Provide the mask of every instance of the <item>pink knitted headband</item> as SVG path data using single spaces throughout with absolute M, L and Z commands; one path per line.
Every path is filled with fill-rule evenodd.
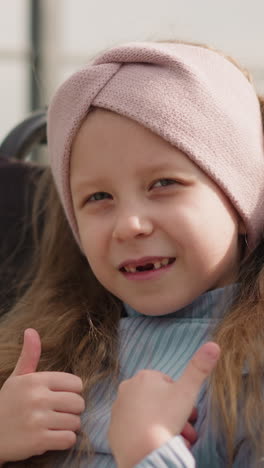
M 135 120 L 159 135 L 185 153 L 217 183 L 239 213 L 246 225 L 249 247 L 254 247 L 262 234 L 264 221 L 264 164 L 263 135 L 260 108 L 256 93 L 241 71 L 221 55 L 201 47 L 182 44 L 166 43 L 131 43 L 106 51 L 86 67 L 72 76 L 59 88 L 50 105 L 48 116 L 48 142 L 53 174 L 64 209 L 76 240 L 80 243 L 70 190 L 69 173 L 72 142 L 92 105 L 111 110 Z

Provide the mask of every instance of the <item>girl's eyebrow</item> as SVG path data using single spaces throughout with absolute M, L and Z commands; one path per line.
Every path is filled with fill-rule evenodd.
M 72 185 L 72 189 L 77 192 L 80 192 L 90 186 L 91 187 L 96 185 L 100 185 L 106 182 L 106 177 L 101 177 L 101 176 L 97 178 L 92 178 L 86 177 L 78 178 Z
M 154 165 L 147 165 L 143 167 L 138 168 L 135 172 L 136 176 L 148 174 L 151 175 L 164 171 L 170 170 L 171 171 L 184 173 L 188 172 L 188 168 L 181 168 L 181 164 L 177 164 L 176 161 L 173 165 L 171 162 L 164 162 L 160 164 Z M 92 177 L 86 176 L 78 178 L 73 184 L 72 189 L 77 192 L 80 192 L 88 187 L 103 185 L 107 182 L 108 178 L 107 173 L 105 175 L 101 175 L 97 177 Z
M 153 175 L 157 173 L 161 173 L 166 171 L 170 171 L 172 174 L 184 175 L 184 174 L 188 175 L 190 171 L 190 169 L 189 165 L 184 164 L 183 165 L 181 161 L 177 161 L 175 157 L 175 161 L 171 162 L 172 161 L 167 161 L 155 165 L 151 165 L 140 168 L 136 173 L 136 175 L 142 174 L 146 174 Z
M 149 173 L 151 174 L 156 172 L 160 172 L 166 170 L 181 170 L 182 172 L 182 167 L 181 169 L 180 164 L 177 164 L 175 160 L 174 164 L 171 163 L 173 162 L 164 162 L 160 164 L 154 165 L 153 164 L 139 169 L 138 172 L 143 173 Z

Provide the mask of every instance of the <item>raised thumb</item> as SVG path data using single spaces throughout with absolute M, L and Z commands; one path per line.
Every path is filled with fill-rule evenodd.
M 35 372 L 37 368 L 39 361 L 41 353 L 41 343 L 40 338 L 38 333 L 35 329 L 27 328 L 24 333 L 24 340 L 22 349 L 18 360 L 15 368 L 11 376 L 17 376 Z
M 220 356 L 220 348 L 216 343 L 212 342 L 207 342 L 198 349 L 189 362 L 185 370 L 180 378 L 181 383 L 188 391 L 189 395 L 193 397 L 193 403 L 197 397 L 201 387 L 206 378 L 210 375 L 216 364 Z

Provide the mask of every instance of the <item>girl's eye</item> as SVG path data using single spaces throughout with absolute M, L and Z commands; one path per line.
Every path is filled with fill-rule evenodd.
M 163 178 L 165 179 L 161 179 L 157 181 L 153 184 L 153 187 L 161 186 L 165 186 L 170 185 L 177 183 L 177 181 L 170 179 L 169 179 Z
M 107 198 L 111 197 L 111 195 L 105 192 L 96 192 L 87 199 L 87 202 L 91 202 L 103 200 Z

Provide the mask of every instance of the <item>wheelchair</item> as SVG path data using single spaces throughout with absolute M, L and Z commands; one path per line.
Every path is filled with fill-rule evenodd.
M 28 264 L 34 255 L 33 228 L 31 220 L 34 194 L 40 177 L 46 166 L 28 161 L 28 155 L 41 145 L 45 145 L 47 141 L 46 132 L 46 110 L 40 110 L 33 113 L 11 130 L 0 145 L 0 287 L 1 313 L 8 311 L 17 298 L 17 284 L 22 280 Z

